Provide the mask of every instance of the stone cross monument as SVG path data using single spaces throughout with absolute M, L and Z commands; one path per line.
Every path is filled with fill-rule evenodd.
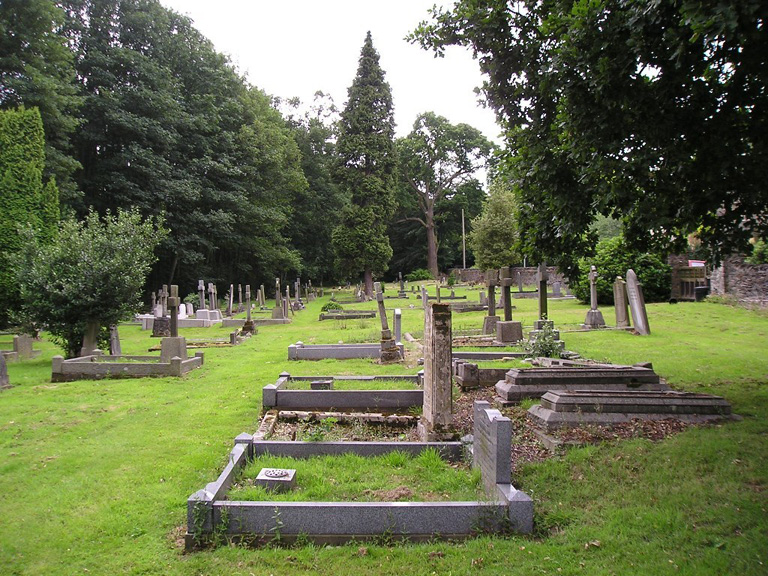
M 382 363 L 395 362 L 401 360 L 400 352 L 389 328 L 384 302 L 384 298 L 380 282 L 375 282 L 374 286 L 381 324 L 381 344 L 380 359 Z
M 596 268 L 593 264 L 590 269 L 589 277 L 590 285 L 590 309 L 587 313 L 583 327 L 591 329 L 596 328 L 601 328 L 606 326 L 602 313 L 598 308 L 597 295 L 597 290 L 596 281 L 598 277 Z

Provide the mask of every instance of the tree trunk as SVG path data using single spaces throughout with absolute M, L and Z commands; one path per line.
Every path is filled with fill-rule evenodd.
M 364 275 L 364 289 L 366 294 L 369 298 L 373 298 L 373 275 L 371 270 L 365 270 Z
M 428 210 L 425 214 L 427 241 L 427 263 L 428 269 L 434 279 L 438 279 L 439 273 L 437 259 L 437 249 L 438 249 L 436 228 L 434 221 L 434 214 L 433 210 Z

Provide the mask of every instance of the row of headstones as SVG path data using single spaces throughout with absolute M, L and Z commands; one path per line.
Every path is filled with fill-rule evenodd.
M 650 329 L 647 315 L 647 311 L 641 284 L 638 280 L 636 273 L 632 269 L 628 269 L 625 281 L 618 275 L 613 283 L 614 303 L 617 328 L 630 328 L 630 314 L 636 333 L 643 335 L 650 335 Z M 596 266 L 591 266 L 589 275 L 590 285 L 590 309 L 587 313 L 584 325 L 585 328 L 600 328 L 606 325 L 602 315 L 598 308 L 596 282 L 598 276 Z

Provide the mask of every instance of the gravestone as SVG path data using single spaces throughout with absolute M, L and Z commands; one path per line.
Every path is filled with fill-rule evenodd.
M 243 310 L 243 296 L 242 285 L 238 283 L 238 312 L 242 312 Z
M 186 313 L 188 317 L 192 317 L 196 314 L 195 313 L 194 307 L 192 303 L 186 303 Z
M 152 337 L 170 337 L 170 318 L 164 316 L 154 318 L 152 328 Z
M 388 322 L 384 302 L 384 296 L 381 287 L 381 283 L 375 282 L 374 286 L 381 324 L 381 348 L 380 359 L 381 363 L 394 362 L 401 360 L 400 351 L 396 343 L 388 326 Z
M 518 291 L 521 294 L 524 290 L 522 273 L 518 271 L 517 273 Z
M 421 286 L 421 293 L 422 305 L 425 310 L 427 309 L 429 299 L 427 290 L 425 286 Z
M 510 267 L 501 267 L 499 275 L 499 279 L 502 289 L 504 320 L 506 322 L 512 321 L 511 287 L 513 282 Z
M 479 293 L 479 301 L 482 306 L 488 306 L 488 298 L 486 292 L 481 290 Z
M 498 271 L 494 270 L 489 270 L 485 272 L 486 279 L 486 283 L 488 291 L 488 314 L 485 318 L 484 316 L 482 333 L 486 335 L 491 335 L 496 334 L 496 325 L 500 318 L 496 314 L 495 286 L 498 284 Z
M 260 295 L 261 301 L 260 299 L 259 306 L 261 307 L 265 307 L 266 305 L 266 294 L 264 284 L 260 285 Z
M 198 308 L 202 309 L 206 309 L 205 286 L 205 282 L 201 279 L 198 283 L 199 303 Z
M 94 350 L 98 350 L 98 339 L 101 327 L 99 323 L 95 321 L 87 321 L 83 339 L 83 344 L 80 352 L 80 356 L 87 356 L 92 354 Z M 159 319 L 155 319 L 156 322 Z
M 630 327 L 629 316 L 626 282 L 619 276 L 617 276 L 613 286 L 614 301 L 616 321 L 616 326 L 620 328 Z
M 272 312 L 272 319 L 285 319 L 286 315 L 282 301 L 282 296 L 280 286 L 280 282 L 278 278 L 275 279 L 275 306 Z
M 243 326 L 243 332 L 249 333 L 253 333 L 255 328 L 252 318 L 251 313 L 251 292 L 250 285 L 246 285 L 245 289 L 246 305 L 246 320 Z
M 642 284 L 639 282 L 635 273 L 631 268 L 627 272 L 626 284 L 630 310 L 632 318 L 632 322 L 638 334 L 645 335 L 651 335 L 642 288 Z
M 10 383 L 7 371 L 7 366 L 5 356 L 2 354 L 0 354 L 0 389 L 10 388 Z
M 177 357 L 183 361 L 188 358 L 185 337 L 179 337 L 178 330 L 179 311 L 180 299 L 178 295 L 178 285 L 171 285 L 168 300 L 168 304 L 171 314 L 170 318 L 169 335 L 161 340 L 161 363 L 170 363 L 172 358 Z
M 230 284 L 227 301 L 227 316 L 232 316 L 234 300 L 234 285 Z
M 590 290 L 590 309 L 587 313 L 583 327 L 589 329 L 602 328 L 606 326 L 602 313 L 598 308 L 596 281 L 598 277 L 596 267 L 592 265 L 589 272 Z
M 394 309 L 394 316 L 393 320 L 394 328 L 394 338 L 397 345 L 401 342 L 402 334 L 402 313 L 400 308 Z
M 163 285 L 160 295 L 161 295 L 162 312 L 162 316 L 168 316 L 168 285 Z
M 185 303 L 180 303 L 179 307 L 178 308 L 178 317 L 181 321 L 181 319 L 185 319 L 188 317 L 187 312 L 187 308 Z
M 110 325 L 110 354 L 114 356 L 118 356 L 122 355 L 121 345 L 119 335 L 118 329 L 117 325 Z
M 523 339 L 523 332 L 522 323 L 518 321 L 499 321 L 496 325 L 497 332 L 496 333 L 496 341 L 503 344 L 510 344 L 524 340 Z
M 209 282 L 208 285 L 208 303 L 207 308 L 210 310 L 214 310 L 218 307 L 215 301 L 215 289 L 213 283 Z
M 151 293 L 151 304 L 150 313 L 154 314 L 157 303 L 157 299 L 156 294 L 153 290 Z
M 537 277 L 538 289 L 539 320 L 548 320 L 547 289 L 547 282 L 549 278 L 546 263 L 542 262 L 538 267 Z
M 561 282 L 557 281 L 553 282 L 553 297 L 559 298 L 562 297 L 562 287 Z
M 425 310 L 424 355 L 424 375 L 423 408 L 418 428 L 422 441 L 439 441 L 453 438 L 452 419 L 452 325 L 450 304 L 431 303 Z
M 403 272 L 399 272 L 399 288 L 398 297 L 401 298 L 407 298 L 407 293 L 406 295 L 405 288 L 402 273 Z

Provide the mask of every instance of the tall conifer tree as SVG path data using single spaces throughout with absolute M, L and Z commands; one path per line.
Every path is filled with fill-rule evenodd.
M 391 91 L 379 62 L 379 55 L 374 48 L 370 32 L 368 32 L 361 53 L 356 77 L 348 91 L 348 101 L 341 115 L 337 145 L 338 161 L 336 176 L 338 183 L 348 196 L 350 203 L 342 212 L 341 223 L 333 232 L 333 243 L 340 266 L 347 274 L 364 273 L 366 291 L 370 296 L 373 285 L 373 274 L 385 271 L 392 252 L 386 232 L 395 207 L 395 182 L 396 160 L 394 145 L 394 123 Z

